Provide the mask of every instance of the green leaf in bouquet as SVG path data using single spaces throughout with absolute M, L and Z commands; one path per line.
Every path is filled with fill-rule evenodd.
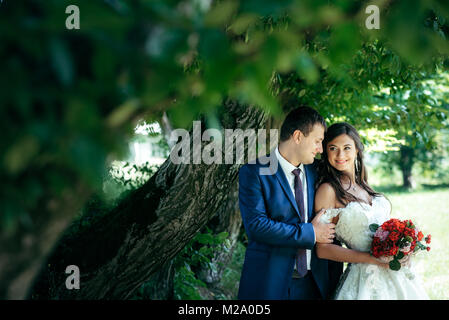
M 400 252 L 396 255 L 396 259 L 399 260 L 403 258 L 404 257 L 404 253 L 402 251 L 398 251 Z
M 418 249 L 425 250 L 426 250 L 426 246 L 419 242 L 418 243 L 417 241 L 416 246 L 420 248 Z
M 379 227 L 379 225 L 377 224 L 370 224 L 369 227 L 370 231 L 375 232 L 376 232 Z
M 401 238 L 403 239 L 400 239 L 398 244 L 400 248 L 402 248 L 408 245 L 409 244 L 411 243 L 405 238 Z
M 406 236 L 405 238 L 408 242 L 412 243 L 410 242 L 413 242 L 413 238 L 410 236 Z
M 395 259 L 391 261 L 390 260 L 389 265 L 390 269 L 396 271 L 400 270 L 401 266 L 400 262 L 396 259 Z

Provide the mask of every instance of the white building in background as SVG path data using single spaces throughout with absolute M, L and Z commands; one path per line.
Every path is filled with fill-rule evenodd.
M 135 132 L 136 136 L 129 144 L 130 151 L 130 155 L 127 162 L 133 163 L 137 165 L 141 165 L 147 162 L 151 165 L 159 165 L 163 163 L 167 158 L 166 151 L 158 144 L 162 138 L 162 134 L 160 125 L 157 122 L 146 124 L 136 127 Z M 159 135 L 149 135 L 149 133 L 154 133 Z
M 145 124 L 135 127 L 135 134 L 128 143 L 129 151 L 127 159 L 112 161 L 109 173 L 116 178 L 141 182 L 150 178 L 147 171 L 136 170 L 133 165 L 144 166 L 146 162 L 150 166 L 159 166 L 168 158 L 168 152 L 159 143 L 162 138 L 161 129 L 158 123 Z M 124 186 L 119 185 L 111 179 L 106 179 L 103 183 L 103 190 L 107 198 L 114 199 L 118 197 L 124 189 L 132 188 L 131 184 Z
M 157 144 L 161 138 L 160 136 L 154 137 L 147 136 L 141 138 L 137 141 L 130 142 L 130 157 L 128 161 L 137 165 L 141 165 L 147 162 L 151 165 L 159 165 L 163 163 L 166 159 L 164 152 Z

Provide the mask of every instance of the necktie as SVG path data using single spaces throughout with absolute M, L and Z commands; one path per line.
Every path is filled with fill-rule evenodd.
M 301 170 L 298 168 L 291 172 L 295 175 L 294 184 L 295 198 L 300 214 L 301 222 L 305 222 L 304 194 L 303 191 L 301 177 Z M 307 261 L 306 250 L 301 248 L 297 250 L 296 261 L 296 266 L 299 277 L 304 277 L 307 273 Z

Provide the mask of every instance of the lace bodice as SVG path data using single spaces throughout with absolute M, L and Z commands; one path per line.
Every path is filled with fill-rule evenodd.
M 339 215 L 339 219 L 335 227 L 336 239 L 343 243 L 349 248 L 360 251 L 368 252 L 370 249 L 373 236 L 373 232 L 369 230 L 369 225 L 373 223 L 380 225 L 390 218 L 391 208 L 390 202 L 384 196 L 378 196 L 373 198 L 372 205 L 358 202 L 350 202 L 345 208 L 329 209 L 321 216 L 322 221 L 329 223 L 335 216 Z

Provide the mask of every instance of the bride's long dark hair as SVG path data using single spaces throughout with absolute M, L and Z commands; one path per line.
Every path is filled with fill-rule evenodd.
M 323 183 L 329 183 L 335 189 L 337 200 L 344 205 L 352 201 L 363 202 L 363 200 L 356 197 L 347 191 L 351 187 L 351 180 L 349 176 L 343 172 L 338 170 L 331 166 L 328 160 L 327 147 L 328 143 L 340 135 L 345 134 L 352 138 L 355 144 L 357 152 L 357 156 L 355 162 L 355 182 L 359 185 L 372 197 L 382 195 L 374 191 L 368 184 L 368 175 L 363 160 L 363 155 L 364 147 L 357 131 L 354 127 L 347 123 L 341 122 L 343 123 L 335 123 L 328 128 L 323 141 L 323 152 L 318 167 L 319 179 L 318 177 L 316 186 L 317 188 Z M 342 176 L 347 176 L 350 182 L 349 188 L 345 190 L 342 185 L 341 180 Z

